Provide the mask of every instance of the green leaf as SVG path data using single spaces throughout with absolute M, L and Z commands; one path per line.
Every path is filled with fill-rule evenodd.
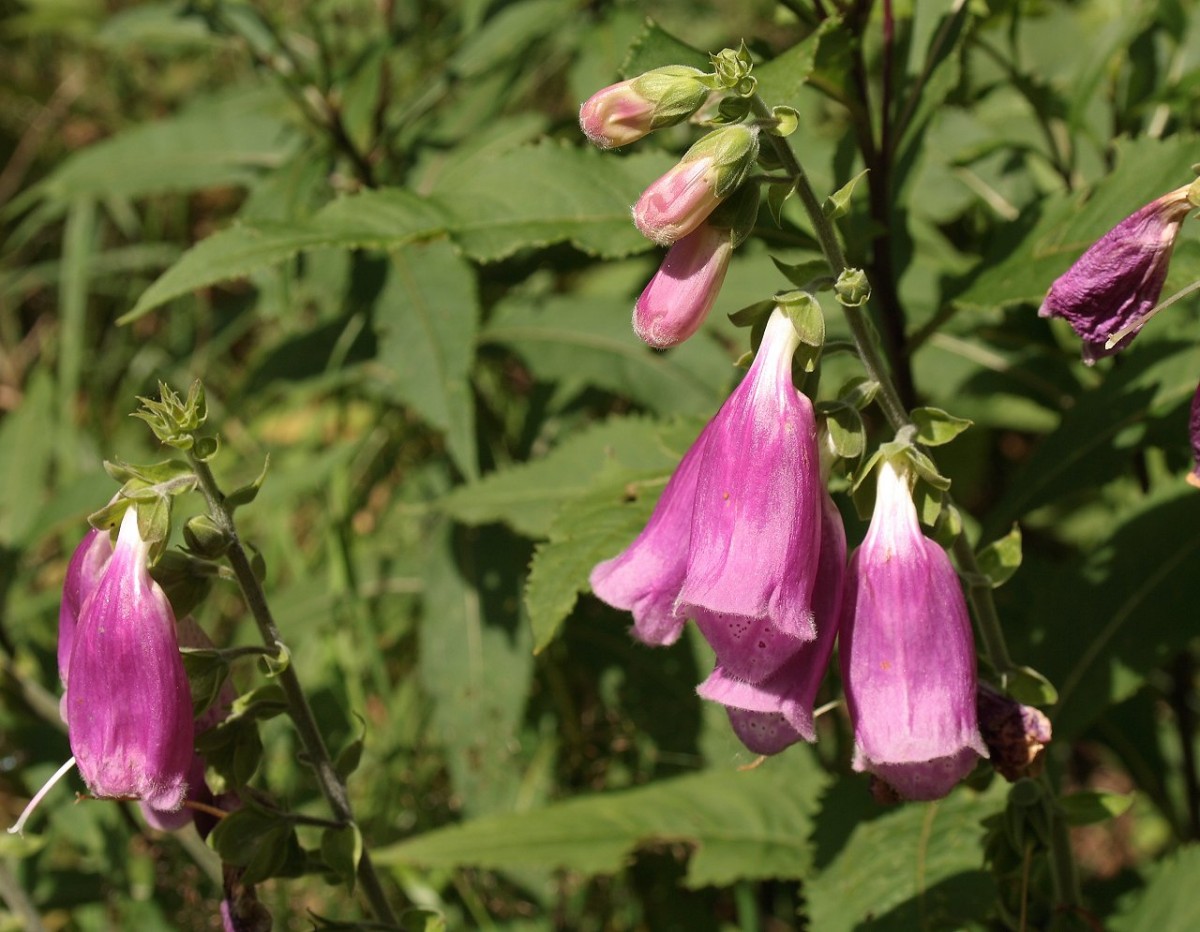
M 875 819 L 859 822 L 845 844 L 819 874 L 805 881 L 812 927 L 827 932 L 847 932 L 869 926 L 873 930 L 923 930 L 965 928 L 964 920 L 978 916 L 976 911 L 994 895 L 990 876 L 980 868 L 981 819 L 1004 808 L 1004 789 L 996 787 L 983 795 L 961 787 L 945 800 L 932 803 L 909 803 Z M 964 882 L 982 896 L 962 902 L 954 887 Z
M 1200 899 L 1194 894 L 1200 881 L 1200 845 L 1192 844 L 1180 848 L 1148 871 L 1147 882 L 1143 888 L 1131 892 L 1122 898 L 1115 915 L 1110 917 L 1105 927 L 1113 932 L 1170 932 L 1200 928 Z
M 11 545 L 23 539 L 36 517 L 44 497 L 44 482 L 52 461 L 54 433 L 50 428 L 54 421 L 54 398 L 53 381 L 44 370 L 36 370 L 31 377 L 19 406 L 0 421 L 0 542 Z
M 254 480 L 226 495 L 225 504 L 231 510 L 252 503 L 255 499 L 265 480 L 270 464 L 270 457 L 268 453 L 264 458 L 262 470 Z
M 644 28 L 631 44 L 621 68 L 621 76 L 628 79 L 653 69 L 670 65 L 683 65 L 710 72 L 712 68 L 708 53 L 694 48 L 667 32 L 651 19 L 647 19 Z
M 1184 134 L 1161 140 L 1139 137 L 1136 141 L 1116 140 L 1117 168 L 1085 195 L 1058 195 L 1040 199 L 1031 214 L 999 235 L 968 284 L 953 298 L 957 303 L 980 307 L 1004 306 L 1019 302 L 1039 303 L 1052 282 L 1110 228 L 1148 202 L 1189 180 L 1197 148 L 1196 137 Z
M 327 866 L 341 882 L 347 885 L 351 893 L 354 889 L 358 865 L 363 853 L 363 841 L 361 831 L 355 823 L 344 826 L 326 828 L 322 834 L 320 846 L 322 858 Z
M 816 800 L 825 779 L 808 748 L 796 747 L 750 771 L 723 769 L 657 782 L 646 787 L 579 798 L 519 814 L 495 815 L 433 832 L 372 852 L 375 859 L 385 865 L 410 864 L 445 868 L 472 866 L 488 869 L 523 867 L 564 868 L 586 874 L 611 874 L 623 869 L 631 853 L 642 845 L 681 842 L 694 847 L 685 882 L 689 888 L 728 884 L 740 879 L 793 878 L 806 876 L 812 861 L 809 839 Z
M 616 417 L 573 435 L 542 458 L 494 472 L 476 482 L 458 487 L 440 502 L 441 507 L 459 521 L 475 525 L 501 521 L 528 537 L 546 537 L 556 514 L 568 502 L 585 496 L 594 488 L 596 477 L 611 464 L 618 464 L 626 469 L 630 478 L 650 472 L 669 475 L 687 448 L 687 441 L 677 445 L 664 441 L 664 425 L 642 418 Z M 682 432 L 694 439 L 700 427 L 689 422 Z
M 419 239 L 433 237 L 445 230 L 445 218 L 435 206 L 401 189 L 381 189 L 348 196 L 331 203 L 306 220 L 238 225 L 210 236 L 188 251 L 143 293 L 132 310 L 119 319 L 119 323 L 128 323 L 175 298 L 223 281 L 244 277 L 258 270 L 284 262 L 304 250 L 327 247 L 393 249 Z
M 440 176 L 430 197 L 444 208 L 453 240 L 473 259 L 490 263 L 508 257 L 518 250 L 567 241 L 589 254 L 611 259 L 653 249 L 653 244 L 639 233 L 630 219 L 630 207 L 648 184 L 674 164 L 670 157 L 659 151 L 643 151 L 624 157 L 549 141 L 467 161 Z
M 380 333 L 378 359 L 380 380 L 427 422 L 445 433 L 447 449 L 459 470 L 470 479 L 478 473 L 475 439 L 474 404 L 469 382 L 479 313 L 473 270 L 444 239 L 433 242 L 403 246 L 392 251 L 388 279 L 375 305 L 375 321 Z
M 552 641 L 561 623 L 571 613 L 579 593 L 587 590 L 590 572 L 596 564 L 621 552 L 644 526 L 668 477 L 657 476 L 639 483 L 630 482 L 624 470 L 613 468 L 597 477 L 597 489 L 586 496 L 570 502 L 561 509 L 550 528 L 548 541 L 538 545 L 531 564 L 525 597 L 535 641 L 535 651 L 540 651 Z
M 630 334 L 628 312 L 605 296 L 579 296 L 572 298 L 550 298 L 538 304 L 511 302 L 500 304 L 480 334 L 481 344 L 503 344 L 519 353 L 540 380 L 587 384 L 631 398 L 661 413 L 712 414 L 724 400 L 725 390 L 719 367 L 728 358 L 709 341 L 692 340 L 666 354 L 654 352 Z
M 754 73 L 758 83 L 757 93 L 770 105 L 789 104 L 795 102 L 812 73 L 814 68 L 818 49 L 823 38 L 832 30 L 840 27 L 840 20 L 834 16 L 828 18 L 813 32 L 802 41 L 792 46 L 772 60 L 756 67 Z
M 523 775 L 519 735 L 533 664 L 528 625 L 518 617 L 520 574 L 527 556 L 504 528 L 455 529 L 447 523 L 431 541 L 427 568 L 419 661 L 420 681 L 434 703 L 430 726 L 432 739 L 444 748 L 455 790 L 466 813 L 508 810 L 515 806 Z
M 1102 792 L 1081 791 L 1060 797 L 1058 803 L 1065 815 L 1067 822 L 1074 826 L 1092 825 L 1119 817 L 1132 806 L 1134 799 L 1132 795 Z
M 1003 537 L 989 544 L 976 555 L 980 571 L 991 580 L 993 588 L 998 588 L 1010 579 L 1020 566 L 1022 558 L 1022 540 L 1020 528 L 1015 523 L 1011 531 Z
M 210 842 L 223 861 L 245 869 L 241 882 L 252 885 L 278 875 L 290 858 L 298 854 L 299 848 L 292 824 L 283 817 L 251 805 L 246 805 L 221 820 L 211 833 Z

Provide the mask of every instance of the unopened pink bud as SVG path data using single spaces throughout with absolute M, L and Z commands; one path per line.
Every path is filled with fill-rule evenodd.
M 597 146 L 604 149 L 622 146 L 638 140 L 651 131 L 654 108 L 653 102 L 642 97 L 634 90 L 632 81 L 624 81 L 601 89 L 582 105 L 579 119 L 581 128 L 591 142 Z
M 637 335 L 653 348 L 666 348 L 681 343 L 697 331 L 711 310 L 725 277 L 733 250 L 730 231 L 703 224 L 699 228 L 672 245 L 658 270 L 637 300 L 633 315 L 633 327 Z

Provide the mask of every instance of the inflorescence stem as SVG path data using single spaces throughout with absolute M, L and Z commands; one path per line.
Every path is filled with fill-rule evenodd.
M 1008 650 L 989 582 L 980 570 L 974 549 L 963 530 L 955 539 L 952 551 L 967 582 L 967 593 L 986 657 L 997 674 L 1005 681 L 1016 669 Z M 880 386 L 877 400 L 888 422 L 895 431 L 914 425 L 901 399 L 873 336 L 871 323 L 864 308 L 843 305 L 843 311 L 859 356 L 870 378 Z M 796 192 L 809 218 L 819 246 L 835 278 L 849 268 L 833 222 L 826 216 L 806 174 L 787 140 L 766 132 L 766 137 L 786 171 L 795 181 Z M 1078 906 L 1081 901 L 1078 878 L 1065 821 L 1058 813 L 1053 815 L 1049 848 L 1058 899 L 1064 906 Z M 772 118 L 771 110 L 757 94 L 751 100 L 753 113 L 767 120 Z M 956 507 L 947 491 L 943 496 L 944 507 Z M 1049 780 L 1044 778 L 1043 784 L 1052 791 Z
M 207 464 L 189 454 L 189 460 L 198 481 L 198 486 L 208 503 L 211 517 L 229 541 L 227 556 L 264 643 L 273 649 L 283 643 L 263 590 L 238 535 L 233 516 Z M 290 715 L 322 792 L 339 824 L 349 825 L 355 822 L 345 783 L 337 772 L 318 727 L 312 710 L 293 667 L 289 665 L 279 673 L 277 679 L 285 695 Z M 378 920 L 393 925 L 397 922 L 365 845 L 358 864 L 357 875 L 364 894 Z

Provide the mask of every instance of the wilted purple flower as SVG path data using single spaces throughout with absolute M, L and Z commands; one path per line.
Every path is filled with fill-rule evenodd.
M 1123 220 L 1089 248 L 1050 288 L 1039 311 L 1041 317 L 1059 316 L 1067 320 L 1084 342 L 1083 359 L 1089 365 L 1122 349 L 1130 343 L 1157 304 L 1167 275 L 1169 263 L 1182 222 L 1193 205 L 1189 197 L 1190 186 L 1184 186 L 1157 199 Z
M 1193 468 L 1188 475 L 1187 480 L 1191 485 L 1200 488 L 1200 384 L 1198 386 L 1191 403 L 1189 424 L 1190 436 L 1194 462 Z
M 758 155 L 758 129 L 744 124 L 733 124 L 713 131 L 694 144 L 677 164 L 646 188 L 633 209 L 634 222 L 644 236 L 661 245 L 672 244 L 697 229 L 719 204 L 743 182 Z
M 977 702 L 980 731 L 988 751 L 988 755 L 996 771 L 1010 781 L 1037 776 L 1044 767 L 1044 752 L 1053 735 L 1049 718 L 1038 709 L 1017 702 L 986 684 L 980 683 Z
M 135 507 L 131 505 L 124 515 L 112 557 L 79 614 L 69 666 L 70 682 L 66 704 L 70 744 L 81 774 L 95 796 L 136 797 L 163 811 L 178 809 L 185 797 L 193 752 L 193 724 L 190 691 L 180 656 L 171 605 L 146 568 L 149 546 L 140 536 Z
M 987 753 L 978 728 L 976 706 L 976 663 L 969 618 L 959 580 L 943 548 L 922 535 L 906 476 L 887 460 L 880 465 L 874 513 L 865 539 L 850 560 L 842 611 L 840 655 L 845 692 L 857 743 L 853 769 L 873 773 L 909 800 L 928 800 L 943 797 L 972 769 L 978 757 Z
M 633 315 L 633 329 L 643 341 L 655 348 L 667 348 L 681 343 L 697 331 L 713 306 L 727 272 L 733 249 L 731 231 L 703 224 L 671 246 L 659 269 L 637 300 Z
M 89 529 L 69 560 L 60 605 L 57 655 L 60 678 L 65 687 L 68 681 L 69 663 L 77 624 L 81 608 L 86 598 L 96 586 L 113 552 L 112 546 L 108 532 Z
M 733 730 L 748 749 L 759 754 L 775 754 L 800 740 L 816 740 L 813 709 L 815 700 L 829 662 L 838 629 L 846 556 L 846 538 L 841 516 L 826 491 L 822 496 L 820 554 L 813 603 L 817 639 L 802 644 L 773 675 L 758 685 L 734 678 L 719 664 L 697 691 L 700 697 L 725 704 Z
M 591 142 L 603 149 L 618 147 L 634 142 L 653 130 L 680 122 L 697 110 L 708 94 L 708 90 L 699 79 L 703 72 L 684 66 L 666 66 L 601 89 L 581 105 L 580 126 Z
M 636 636 L 649 643 L 666 644 L 678 638 L 685 618 L 694 618 L 728 674 L 750 682 L 762 682 L 805 642 L 815 638 L 811 605 L 819 548 L 821 487 L 815 444 L 815 424 L 811 404 L 791 383 L 791 358 L 799 342 L 791 321 L 778 310 L 769 321 L 751 370 L 681 462 L 644 531 L 622 554 L 597 566 L 590 577 L 594 593 L 609 604 L 634 611 Z

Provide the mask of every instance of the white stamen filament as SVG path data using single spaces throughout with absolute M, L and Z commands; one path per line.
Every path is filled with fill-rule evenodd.
M 44 797 L 53 787 L 75 764 L 75 758 L 72 756 L 58 769 L 33 797 L 23 811 L 15 824 L 6 830 L 10 834 L 21 834 L 25 823 Z

